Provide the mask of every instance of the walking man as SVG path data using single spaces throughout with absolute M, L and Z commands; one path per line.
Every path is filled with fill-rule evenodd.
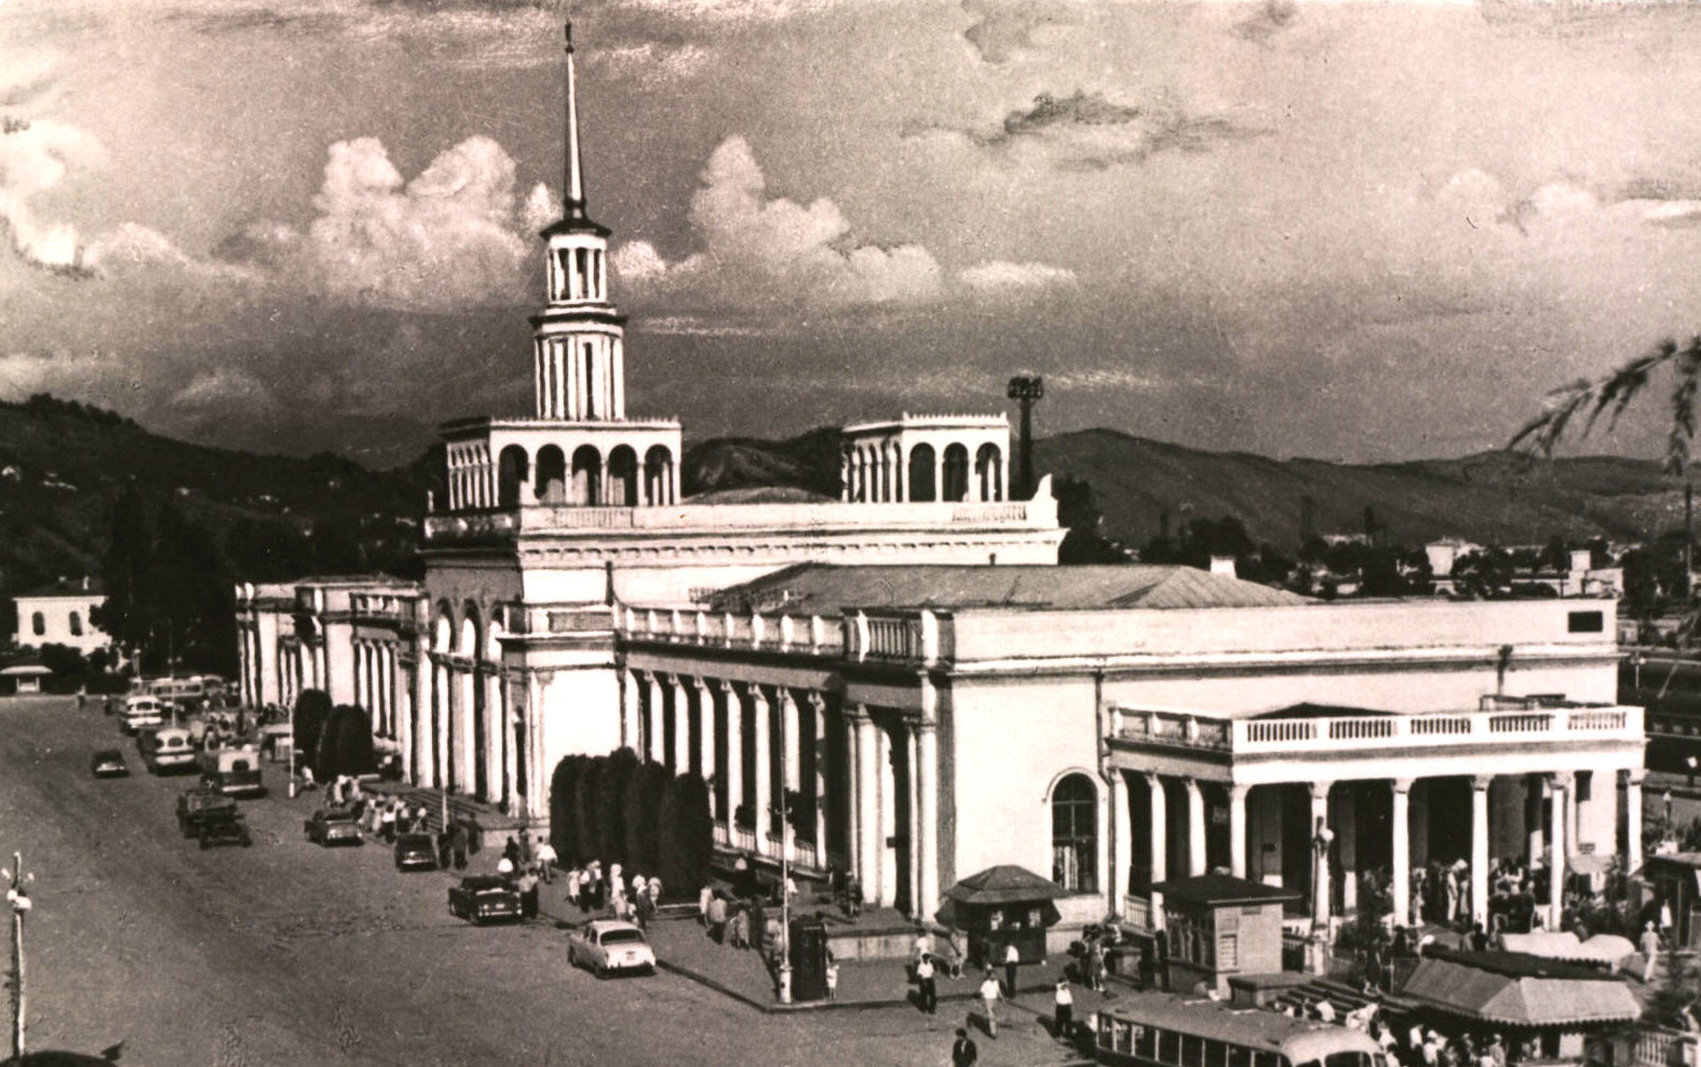
M 1653 921 L 1648 921 L 1640 940 L 1640 946 L 1646 958 L 1643 977 L 1644 984 L 1651 983 L 1655 975 L 1660 945 L 1660 937 Z
M 1058 1039 L 1067 1043 L 1071 1040 L 1073 1028 L 1073 998 L 1068 978 L 1064 976 L 1059 978 L 1056 986 L 1054 999 L 1055 1011 L 1055 1035 Z
M 983 1002 L 987 1023 L 987 1032 L 989 1037 L 995 1040 L 997 1036 L 996 1004 L 1001 998 L 1000 987 L 992 969 L 988 968 L 985 973 L 985 977 L 980 987 L 979 994 Z
M 935 970 L 932 957 L 924 954 L 916 964 L 915 973 L 920 991 L 921 1010 L 930 1015 L 937 1015 L 937 994 Z
M 952 1067 L 975 1067 L 978 1061 L 978 1049 L 975 1043 L 969 1036 L 966 1028 L 959 1028 L 956 1032 L 956 1038 L 952 1050 Z
M 1007 991 L 1007 996 L 1012 997 L 1017 993 L 1017 977 L 1020 954 L 1015 944 L 1012 942 L 1007 944 L 1004 957 L 1004 963 Z

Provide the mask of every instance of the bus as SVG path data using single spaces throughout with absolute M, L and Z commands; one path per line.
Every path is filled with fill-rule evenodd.
M 121 727 L 126 734 L 135 735 L 143 728 L 162 726 L 167 712 L 166 706 L 156 697 L 144 694 L 128 697 L 121 718 Z
M 196 769 L 196 755 L 189 730 L 174 726 L 162 726 L 143 729 L 138 733 L 138 748 L 149 772 L 155 774 Z
M 1140 992 L 1109 1009 L 1098 1011 L 1095 1026 L 1095 1062 L 1106 1067 L 1392 1067 L 1376 1041 L 1363 1031 L 1333 1024 L 1290 1017 L 1273 1011 L 1169 993 Z

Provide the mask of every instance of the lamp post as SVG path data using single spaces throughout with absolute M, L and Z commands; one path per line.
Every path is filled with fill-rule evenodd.
M 25 982 L 24 919 L 31 906 L 26 887 L 28 881 L 33 880 L 33 875 L 27 875 L 22 872 L 21 853 L 14 852 L 12 869 L 9 875 L 10 887 L 5 895 L 12 910 L 13 946 L 13 967 L 12 1004 L 14 1013 L 13 1056 L 21 1064 L 26 1051 L 26 1036 L 27 998 Z
M 1044 397 L 1043 379 L 1039 376 L 1018 376 L 1010 379 L 1006 397 L 1020 402 L 1019 462 L 1019 485 L 1009 498 L 1016 500 L 1028 500 L 1034 491 L 1032 451 L 1032 428 L 1031 415 L 1033 404 Z
M 790 777 L 787 725 L 788 715 L 783 704 L 779 716 L 779 745 L 781 757 L 780 791 L 781 795 L 781 921 L 779 979 L 779 1000 L 781 1004 L 792 1004 L 792 971 L 789 955 L 790 886 L 791 882 L 790 863 L 792 833 L 789 791 L 787 787 Z

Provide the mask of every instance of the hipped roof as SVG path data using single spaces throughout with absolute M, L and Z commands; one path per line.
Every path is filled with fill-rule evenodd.
M 1583 1025 L 1632 1021 L 1640 1016 L 1640 1006 L 1621 977 L 1522 953 L 1458 952 L 1432 949 L 1418 964 L 1400 994 L 1420 1008 L 1430 1008 L 1471 1020 L 1511 1027 L 1572 1029 Z
M 1065 891 L 1055 883 L 1019 866 L 1013 865 L 1002 865 L 989 868 L 961 880 L 947 890 L 946 896 L 961 903 L 980 906 L 1047 901 L 1063 895 Z

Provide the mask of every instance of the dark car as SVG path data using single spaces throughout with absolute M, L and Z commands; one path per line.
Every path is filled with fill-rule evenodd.
M 496 876 L 469 876 L 463 878 L 459 885 L 451 887 L 448 892 L 448 903 L 451 914 L 467 919 L 476 925 L 482 925 L 488 922 L 516 922 L 522 917 L 519 892 L 503 878 Z
M 357 815 L 352 807 L 332 807 L 317 810 L 311 818 L 305 822 L 305 829 L 308 840 L 327 846 L 339 843 L 361 845 L 364 841 Z
M 200 821 L 197 835 L 200 848 L 205 851 L 215 844 L 238 844 L 244 847 L 252 846 L 252 837 L 245 817 L 233 805 L 228 808 L 220 808 L 209 811 Z
M 204 823 L 210 819 L 221 819 L 238 811 L 237 801 L 213 791 L 197 787 L 180 794 L 177 804 L 177 820 L 183 837 L 198 837 Z
M 129 776 L 129 771 L 122 752 L 114 748 L 95 752 L 91 759 L 91 772 L 96 778 Z
M 405 833 L 398 837 L 394 846 L 394 859 L 396 868 L 401 871 L 414 870 L 437 870 L 437 854 L 434 839 L 429 833 Z

